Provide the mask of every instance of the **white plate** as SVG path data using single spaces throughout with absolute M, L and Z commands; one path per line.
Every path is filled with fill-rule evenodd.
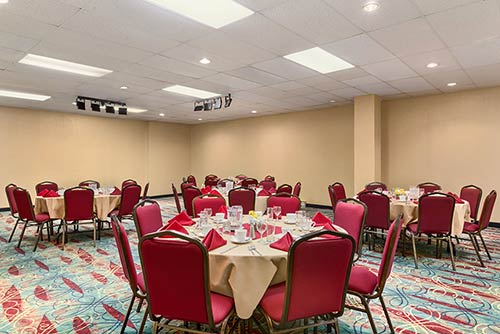
M 291 224 L 289 225 L 296 224 L 297 222 L 296 220 L 292 221 L 290 221 L 286 218 L 283 218 L 280 220 L 286 224 Z
M 231 242 L 237 244 L 243 244 L 247 243 L 251 241 L 251 238 L 249 237 L 248 236 L 245 240 L 241 241 L 237 239 L 236 239 L 233 235 L 230 239 Z

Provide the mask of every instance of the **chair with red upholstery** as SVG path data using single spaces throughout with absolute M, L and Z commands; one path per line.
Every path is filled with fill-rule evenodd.
M 372 182 L 365 185 L 365 189 L 363 190 L 367 190 L 371 191 L 374 190 L 376 191 L 381 189 L 382 191 L 386 191 L 387 189 L 387 185 L 381 182 Z
M 202 333 L 201 331 L 187 326 L 189 322 L 207 326 L 210 333 L 225 333 L 228 320 L 233 314 L 234 302 L 232 298 L 210 291 L 210 273 L 207 248 L 199 241 L 176 231 L 165 230 L 160 232 L 149 234 L 140 239 L 139 251 L 147 294 L 149 318 L 154 322 L 152 333 L 158 333 L 158 328 L 164 328 L 169 332 L 189 332 Z M 178 320 L 174 322 L 170 320 Z
M 163 225 L 163 220 L 161 214 L 161 210 L 159 205 L 157 202 L 150 200 L 143 200 L 135 205 L 133 212 L 134 223 L 136 227 L 137 234 L 139 239 L 146 234 L 152 233 L 158 231 Z
M 96 246 L 97 228 L 97 224 L 94 211 L 94 192 L 90 189 L 82 187 L 74 187 L 65 190 L 64 195 L 65 215 L 63 220 L 62 218 L 62 245 L 63 251 L 65 246 L 67 230 L 68 225 L 78 226 L 87 224 L 91 224 L 93 228 L 93 233 L 94 247 Z
M 415 240 L 423 238 L 422 234 L 426 234 L 429 239 L 436 239 L 436 257 L 440 257 L 443 240 L 448 242 L 450 250 L 452 249 L 451 232 L 455 203 L 455 198 L 447 194 L 433 192 L 422 195 L 419 200 L 418 215 L 418 222 L 415 224 L 408 224 L 403 235 L 403 254 L 404 256 L 405 247 L 406 231 L 411 236 L 415 266 L 418 270 L 418 261 Z M 450 251 L 450 254 L 453 270 L 456 270 L 453 251 Z
M 255 210 L 255 203 L 256 199 L 255 190 L 244 187 L 240 187 L 232 189 L 228 192 L 228 198 L 229 206 L 240 205 L 243 209 L 243 214 L 248 214 L 249 211 Z
M 37 196 L 41 191 L 46 190 L 51 190 L 57 192 L 59 188 L 58 187 L 57 183 L 50 181 L 44 181 L 39 183 L 35 186 L 35 189 Z
M 277 194 L 270 196 L 267 201 L 267 208 L 271 208 L 275 206 L 281 206 L 281 215 L 284 216 L 289 213 L 294 213 L 299 210 L 300 210 L 301 202 L 299 198 L 289 193 L 277 193 Z
M 17 207 L 14 196 L 14 191 L 17 187 L 16 185 L 11 183 L 12 184 L 8 184 L 5 188 L 6 195 L 9 206 L 10 212 L 12 217 L 16 219 L 16 222 L 8 240 L 8 242 L 10 242 L 14 233 L 16 227 L 17 227 L 19 216 Z
M 247 178 L 248 177 L 244 174 L 240 174 L 234 177 L 236 178 L 236 179 L 240 181 L 241 181 Z
M 194 217 L 198 217 L 200 212 L 207 208 L 212 208 L 212 215 L 215 215 L 220 207 L 226 205 L 226 202 L 224 198 L 218 195 L 214 194 L 203 194 L 205 195 L 200 195 L 194 198 L 192 202 L 193 210 Z
M 210 179 L 206 179 L 204 185 L 206 187 L 208 186 L 212 187 L 216 187 L 219 181 L 219 178 L 208 178 Z
M 275 181 L 275 177 L 271 175 L 266 175 L 264 179 L 264 181 Z
M 461 188 L 460 194 L 460 198 L 469 202 L 470 208 L 470 215 L 472 222 L 476 222 L 478 217 L 479 212 L 479 208 L 482 195 L 482 189 L 474 185 L 468 185 Z
M 264 315 L 267 321 L 269 333 L 295 333 L 313 327 L 334 325 L 337 334 L 339 332 L 337 318 L 343 314 L 348 283 L 353 261 L 355 246 L 353 238 L 347 234 L 325 230 L 321 230 L 306 235 L 294 241 L 288 252 L 287 273 L 286 282 L 277 284 L 268 288 L 261 300 L 259 309 Z
M 189 175 L 186 180 L 187 182 L 193 184 L 191 185 L 197 186 L 196 179 L 193 175 Z
M 13 230 L 11 234 L 11 238 L 14 233 L 18 223 L 23 222 L 23 228 L 17 246 L 19 249 L 22 242 L 26 227 L 31 226 L 37 226 L 38 235 L 33 251 L 36 251 L 38 243 L 43 237 L 43 228 L 45 224 L 47 231 L 48 239 L 50 242 L 49 223 L 51 220 L 47 213 L 34 214 L 33 207 L 30 194 L 27 190 L 19 187 L 16 187 L 13 192 L 14 198 L 18 211 L 19 220 L 17 220 Z
M 369 247 L 371 239 L 374 248 L 375 241 L 374 236 L 385 235 L 385 231 L 388 231 L 391 225 L 390 216 L 390 201 L 389 197 L 377 191 L 364 191 L 358 194 L 358 199 L 366 205 L 367 209 L 367 215 L 365 223 L 365 232 L 369 239 Z
M 333 213 L 335 214 L 335 207 L 338 201 L 342 200 L 347 198 L 346 195 L 345 189 L 342 183 L 338 182 L 336 182 L 331 185 L 328 186 L 328 191 L 330 199 L 332 206 Z
M 177 211 L 179 214 L 182 210 L 179 198 L 179 195 L 175 186 L 173 182 L 172 184 L 172 190 L 174 197 Z
M 234 186 L 234 180 L 230 179 L 219 179 L 217 183 L 217 187 L 226 187 L 227 184 L 233 184 Z
M 139 312 L 144 300 L 146 297 L 146 290 L 142 273 L 137 273 L 135 264 L 127 234 L 125 229 L 116 216 L 112 215 L 112 224 L 111 222 L 114 237 L 117 247 L 123 272 L 129 283 L 130 288 L 132 292 L 132 298 L 126 313 L 120 333 L 121 334 L 125 333 L 126 328 L 130 314 L 136 298 L 140 299 L 137 312 Z M 146 311 L 143 317 L 139 331 L 139 333 L 143 333 L 144 326 L 146 321 L 148 312 Z
M 292 194 L 293 189 L 291 185 L 287 184 L 281 184 L 276 190 L 277 193 L 285 193 Z
M 300 197 L 301 187 L 301 182 L 297 182 L 294 187 L 293 190 L 292 194 L 298 197 Z
M 424 192 L 425 194 L 434 192 L 440 190 L 441 190 L 441 186 L 435 183 L 431 182 L 425 182 L 417 185 L 417 189 L 418 188 L 424 189 Z
M 491 217 L 496 199 L 497 195 L 496 191 L 492 190 L 487 196 L 484 202 L 482 211 L 478 223 L 473 223 L 465 222 L 463 230 L 463 233 L 467 234 L 470 238 L 482 267 L 484 267 L 484 264 L 480 255 L 479 250 L 480 250 L 478 241 L 476 236 L 479 236 L 490 261 L 492 259 L 488 249 L 482 236 L 481 232 L 488 227 Z
M 194 217 L 193 212 L 193 199 L 198 196 L 202 195 L 202 193 L 200 189 L 192 186 L 188 186 L 183 189 L 183 195 L 182 193 L 184 205 L 186 212 L 190 217 Z
M 259 182 L 258 181 L 257 179 L 253 178 L 246 178 L 240 182 L 242 187 L 247 187 L 247 188 L 251 186 L 257 186 Z
M 142 195 L 142 200 L 146 200 L 147 198 L 148 193 L 150 184 L 149 182 L 147 183 L 146 184 L 144 188 L 143 197 Z
M 401 214 L 390 227 L 386 239 L 379 268 L 376 274 L 365 266 L 356 265 L 352 268 L 348 286 L 348 294 L 355 296 L 361 301 L 363 308 L 356 305 L 346 304 L 347 308 L 363 312 L 367 314 L 372 330 L 373 334 L 378 334 L 369 305 L 369 302 L 374 299 L 379 299 L 391 333 L 395 333 L 389 314 L 382 295 L 387 279 L 390 275 L 400 235 L 402 223 Z
M 272 189 L 276 190 L 276 182 L 272 180 L 264 180 L 260 181 L 259 185 L 263 187 L 262 188 L 268 191 Z
M 140 185 L 136 184 L 129 184 L 122 189 L 121 196 L 120 204 L 119 208 L 114 210 L 110 212 L 108 216 L 116 215 L 120 221 L 125 218 L 133 219 L 133 215 L 132 217 L 134 206 L 141 200 L 141 192 L 142 190 Z
M 79 183 L 80 188 L 81 187 L 89 187 L 95 185 L 96 188 L 100 188 L 100 183 L 98 181 L 92 180 L 86 180 Z
M 122 189 L 129 185 L 136 184 L 138 183 L 134 180 L 132 179 L 128 179 L 123 181 L 121 187 Z
M 209 174 L 205 176 L 205 180 L 210 179 L 218 179 L 218 176 L 214 174 Z
M 339 201 L 337 204 L 334 223 L 344 229 L 349 235 L 353 237 L 356 246 L 355 251 L 356 252 L 355 261 L 357 261 L 361 255 L 362 251 L 362 245 L 363 243 L 362 236 L 364 229 L 367 213 L 367 206 L 362 202 L 352 198 L 348 198 Z
M 194 184 L 186 181 L 186 182 L 181 183 L 180 187 L 181 191 L 181 195 L 183 193 L 185 188 L 190 187 L 197 187 Z

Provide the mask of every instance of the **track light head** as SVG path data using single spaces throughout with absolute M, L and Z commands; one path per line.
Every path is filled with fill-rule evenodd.
M 204 108 L 204 101 L 195 101 L 194 106 L 194 111 L 202 111 Z
M 114 104 L 113 104 L 109 102 L 108 101 L 105 105 L 106 114 L 107 113 L 109 113 L 114 114 L 115 112 Z
M 232 101 L 232 98 L 230 93 L 226 96 L 225 97 L 225 102 L 224 107 L 227 108 L 231 105 Z
M 213 108 L 216 109 L 221 109 L 222 105 L 222 98 L 220 97 L 216 97 L 215 99 L 214 97 Z
M 124 105 L 119 106 L 118 110 L 118 114 L 121 115 L 127 115 L 127 107 L 124 103 Z
M 76 103 L 77 109 L 81 110 L 85 110 L 86 109 L 85 104 L 85 99 L 81 98 L 82 97 L 77 97 L 76 99 Z
M 93 100 L 90 102 L 91 110 L 98 112 L 102 111 L 101 110 L 100 108 L 101 104 L 99 101 Z

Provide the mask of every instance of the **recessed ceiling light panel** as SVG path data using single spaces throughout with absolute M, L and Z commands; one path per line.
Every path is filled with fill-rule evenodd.
M 51 98 L 51 96 L 41 95 L 15 91 L 5 90 L 0 90 L 0 97 L 6 97 L 23 99 L 39 101 L 44 101 L 50 98 Z
M 201 23 L 217 29 L 229 24 L 240 20 L 254 13 L 253 11 L 232 0 L 213 0 L 209 1 L 205 0 L 192 1 L 180 0 L 145 0 L 145 1 L 157 6 L 171 11 Z
M 121 86 L 120 89 L 123 90 L 128 90 L 128 86 Z
M 352 68 L 355 66 L 318 47 L 313 48 L 301 51 L 284 56 L 287 59 L 324 74 L 342 70 Z
M 438 63 L 432 62 L 430 63 L 429 63 L 425 66 L 428 68 L 434 68 L 438 66 Z
M 185 86 L 177 85 L 173 85 L 162 89 L 165 91 L 171 92 L 175 93 L 194 97 L 203 99 L 213 97 L 221 95 L 219 94 L 210 92 L 193 88 Z
M 207 65 L 205 64 L 210 64 L 211 62 L 211 60 L 207 58 L 204 58 L 199 61 L 201 64 Z
M 101 77 L 112 72 L 111 70 L 90 66 L 72 62 L 62 60 L 38 55 L 28 54 L 18 62 L 20 63 L 40 67 L 55 70 L 73 73 L 87 76 L 96 77 Z
M 163 113 L 159 113 L 159 116 L 164 117 L 166 115 Z

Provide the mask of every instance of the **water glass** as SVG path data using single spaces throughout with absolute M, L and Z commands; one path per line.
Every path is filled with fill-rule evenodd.
M 274 206 L 273 208 L 273 212 L 276 220 L 278 220 L 280 216 L 282 210 L 281 206 Z
M 205 208 L 204 210 L 206 213 L 207 217 L 211 217 L 212 215 L 212 208 Z
M 297 227 L 301 229 L 303 225 L 306 218 L 305 210 L 300 210 L 296 211 L 297 220 L 296 225 L 297 223 Z
M 269 221 L 267 225 L 267 229 L 266 240 L 269 244 L 270 243 L 274 241 L 275 231 L 275 226 L 273 222 L 271 221 Z

